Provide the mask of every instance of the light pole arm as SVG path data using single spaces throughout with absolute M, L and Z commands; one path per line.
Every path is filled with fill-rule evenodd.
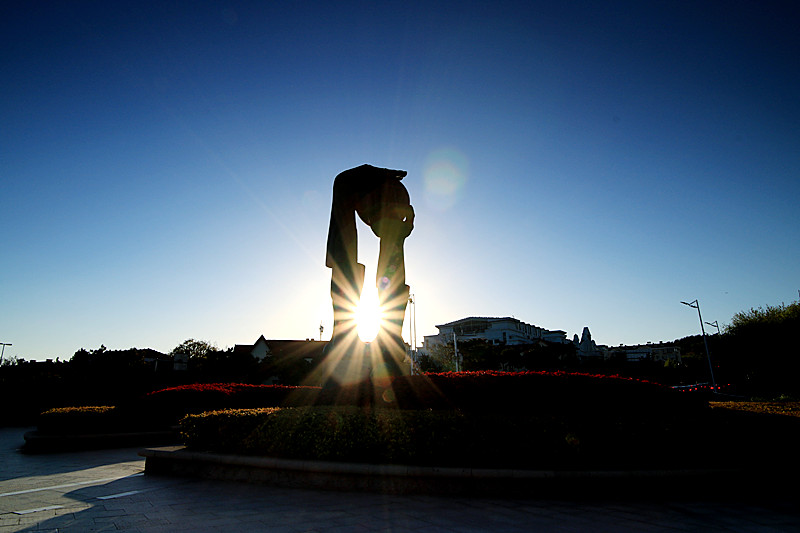
M 699 302 L 696 298 L 696 300 L 689 302 L 681 301 L 681 303 L 690 307 L 696 308 L 698 312 L 698 316 L 700 323 L 701 327 L 701 331 L 704 343 L 704 347 L 706 352 L 712 384 L 712 390 L 716 392 L 716 383 L 707 342 L 706 335 L 704 328 Z

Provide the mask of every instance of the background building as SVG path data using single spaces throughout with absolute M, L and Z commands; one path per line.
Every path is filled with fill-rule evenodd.
M 525 323 L 511 317 L 496 318 L 486 317 L 469 317 L 452 322 L 436 326 L 439 331 L 438 335 L 430 335 L 424 336 L 424 350 L 429 351 L 431 346 L 452 343 L 454 333 L 459 341 L 478 339 L 485 340 L 494 344 L 516 345 L 533 343 L 541 340 L 550 342 L 563 344 L 567 344 L 566 332 L 559 330 L 549 330 L 533 325 Z
M 663 344 L 665 343 L 653 344 L 650 343 L 643 345 L 621 346 L 611 349 L 610 354 L 611 357 L 623 358 L 627 361 L 631 362 L 646 361 L 656 361 L 660 362 L 673 361 L 677 363 L 681 363 L 681 352 L 679 347 L 672 344 Z
M 590 359 L 604 360 L 609 358 L 609 352 L 607 347 L 602 345 L 598 345 L 593 341 L 588 327 L 584 327 L 580 340 L 575 333 L 572 343 L 576 345 L 576 353 L 579 358 L 583 360 Z

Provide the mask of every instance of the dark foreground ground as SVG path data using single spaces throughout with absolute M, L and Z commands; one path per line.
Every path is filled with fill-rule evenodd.
M 741 532 L 800 531 L 800 511 L 794 478 L 784 493 L 773 491 L 767 498 L 756 486 L 733 497 L 720 498 L 709 485 L 706 498 L 696 490 L 690 499 L 678 492 L 642 494 L 630 499 L 602 489 L 576 497 L 490 497 L 472 498 L 429 495 L 391 495 L 283 488 L 250 484 L 143 475 L 144 459 L 137 455 L 139 448 L 31 455 L 18 453 L 26 428 L 0 428 L 0 533 L 22 531 L 48 531 L 71 532 L 100 531 L 161 532 L 184 531 L 354 532 L 379 531 L 433 533 L 476 531 L 620 531 L 624 532 L 737 531 Z M 784 484 L 780 472 L 775 472 L 775 483 Z

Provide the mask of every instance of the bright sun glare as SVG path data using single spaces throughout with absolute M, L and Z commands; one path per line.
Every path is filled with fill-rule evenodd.
M 377 291 L 375 287 L 368 286 L 364 288 L 359 305 L 356 311 L 356 315 L 358 326 L 358 334 L 360 339 L 364 342 L 371 342 L 377 336 L 382 318 L 382 314 L 379 308 L 379 303 Z

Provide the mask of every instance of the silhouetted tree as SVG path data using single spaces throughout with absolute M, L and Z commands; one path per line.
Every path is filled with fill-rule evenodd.
M 188 356 L 190 360 L 205 359 L 210 355 L 219 351 L 215 346 L 205 341 L 197 340 L 191 338 L 184 341 L 172 350 L 169 355 L 173 356 L 177 354 L 183 354 Z
M 437 344 L 432 346 L 424 356 L 420 357 L 419 364 L 422 371 L 427 372 L 447 372 L 456 370 L 455 356 L 454 352 L 453 343 L 448 344 Z
M 800 350 L 796 337 L 800 327 L 800 302 L 795 302 L 788 305 L 783 305 L 760 307 L 737 313 L 732 318 L 731 324 L 726 326 L 723 337 L 722 360 L 747 393 L 773 396 L 785 393 L 792 394 L 800 394 Z
M 733 335 L 744 335 L 755 336 L 760 334 L 783 331 L 800 324 L 800 301 L 787 305 L 782 303 L 781 305 L 752 308 L 748 311 L 739 312 L 734 315 L 730 325 L 725 326 L 725 333 Z

